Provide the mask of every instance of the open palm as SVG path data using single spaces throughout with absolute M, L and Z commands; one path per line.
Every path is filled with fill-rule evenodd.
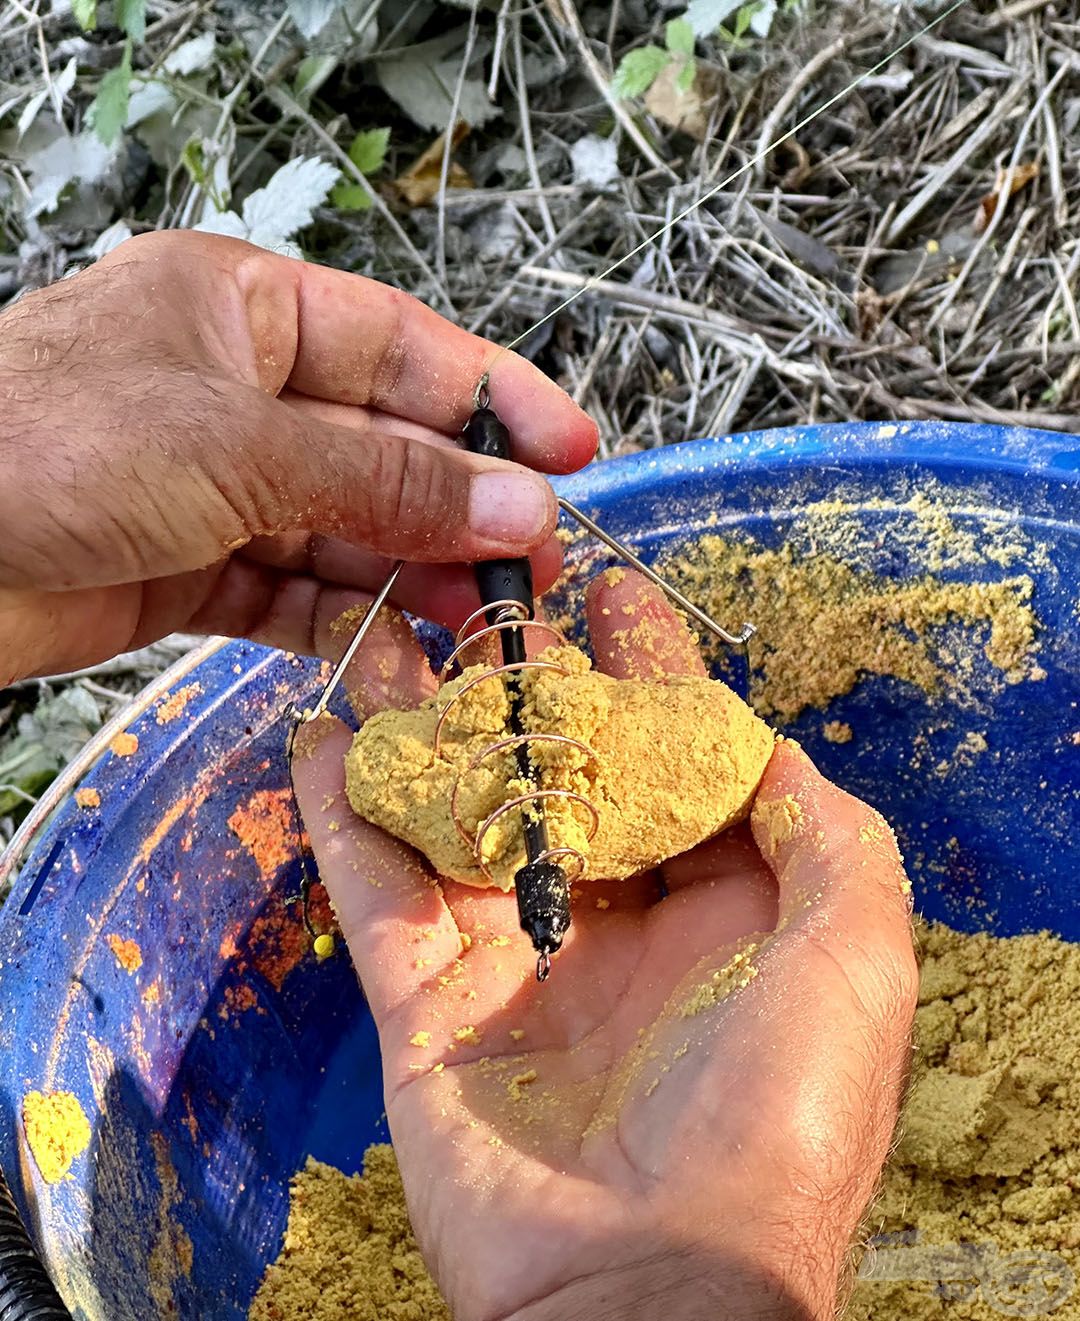
M 297 789 L 314 848 L 379 1029 L 389 1118 L 418 1240 L 458 1321 L 536 1321 L 549 1317 L 832 1316 L 846 1247 L 881 1171 L 903 1086 L 916 981 L 903 870 L 889 831 L 877 814 L 824 781 L 796 745 L 779 743 L 758 793 L 751 821 L 648 874 L 624 882 L 585 881 L 575 896 L 573 927 L 548 983 L 538 986 L 513 896 L 435 881 L 414 852 L 353 815 L 344 797 L 342 761 L 351 735 L 339 726 L 320 729 L 296 765 Z M 588 598 L 595 654 L 615 653 L 609 673 L 701 672 L 701 660 L 678 620 L 645 582 L 630 575 L 619 584 L 593 583 Z M 382 689 L 362 702 L 423 700 L 432 684 L 406 630 L 390 617 L 363 664 Z M 627 597 L 657 625 L 648 656 L 604 645 Z M 388 684 L 387 648 L 400 658 Z

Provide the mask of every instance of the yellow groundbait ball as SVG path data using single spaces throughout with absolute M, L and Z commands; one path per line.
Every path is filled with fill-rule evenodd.
M 335 951 L 335 941 L 333 935 L 325 933 L 319 935 L 315 938 L 313 948 L 318 959 L 322 961 L 332 956 Z

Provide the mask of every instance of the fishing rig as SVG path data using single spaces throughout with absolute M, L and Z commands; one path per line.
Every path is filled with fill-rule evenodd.
M 536 616 L 531 566 L 528 558 L 500 558 L 476 563 L 473 567 L 481 603 L 457 631 L 451 651 L 438 673 L 443 682 L 461 665 L 468 650 L 487 639 L 499 638 L 501 662 L 485 669 L 457 688 L 439 709 L 434 736 L 434 755 L 443 757 L 442 736 L 450 710 L 469 690 L 494 679 L 504 683 L 508 700 L 507 734 L 481 750 L 458 776 L 449 802 L 453 822 L 484 876 L 492 879 L 485 857 L 484 842 L 495 823 L 512 812 L 520 815 L 526 858 L 514 878 L 520 924 L 537 952 L 537 980 L 545 982 L 571 923 L 571 884 L 587 872 L 587 857 L 579 848 L 552 841 L 546 804 L 558 798 L 582 810 L 588 819 L 586 838 L 591 840 L 599 825 L 599 811 L 587 797 L 568 789 L 546 787 L 532 754 L 533 745 L 543 742 L 572 747 L 590 757 L 596 756 L 582 741 L 557 733 L 528 731 L 523 715 L 522 674 L 528 670 L 569 673 L 553 659 L 529 657 L 525 641 L 530 631 L 559 646 L 566 641 L 558 629 Z M 734 634 L 721 626 L 618 540 L 566 499 L 557 497 L 561 509 L 620 558 L 659 587 L 673 603 L 728 647 L 744 649 L 756 629 L 747 622 Z M 523 793 L 511 795 L 472 830 L 463 822 L 457 799 L 464 778 L 488 758 L 512 752 L 516 777 L 528 787 Z M 300 726 L 324 715 L 344 675 L 393 590 L 404 563 L 396 561 L 313 707 L 301 712 L 294 705 L 285 712 L 291 721 L 287 747 L 290 769 L 295 736 Z M 461 434 L 461 442 L 471 453 L 507 461 L 511 456 L 511 434 L 492 408 L 487 373 L 474 391 L 472 413 Z M 302 883 L 305 919 L 313 936 L 307 901 L 312 881 L 305 865 Z

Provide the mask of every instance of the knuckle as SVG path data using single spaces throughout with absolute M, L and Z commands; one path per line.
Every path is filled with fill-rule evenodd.
M 396 290 L 391 290 L 389 298 L 384 296 L 384 310 L 379 322 L 380 331 L 372 362 L 369 386 L 369 400 L 378 405 L 394 397 L 400 388 L 404 379 L 409 357 L 405 334 L 405 323 L 408 305 L 413 300 Z
M 446 540 L 453 530 L 447 523 L 451 510 L 450 487 L 445 468 L 430 446 L 399 441 L 396 458 L 396 488 L 393 492 L 393 516 L 398 527 L 410 533 L 416 544 L 426 545 L 437 535 Z

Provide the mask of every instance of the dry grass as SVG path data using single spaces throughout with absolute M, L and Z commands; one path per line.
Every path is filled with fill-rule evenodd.
M 605 456 L 702 435 L 835 420 L 936 417 L 1076 430 L 1080 337 L 1076 285 L 1080 256 L 1080 6 L 1076 0 L 972 0 L 657 242 L 526 338 L 520 349 L 560 381 L 599 422 Z M 304 240 L 311 256 L 402 285 L 500 344 L 513 339 L 926 23 L 931 15 L 873 1 L 819 0 L 777 20 L 768 40 L 698 46 L 715 76 L 704 141 L 673 131 L 636 101 L 616 101 L 607 86 L 620 57 L 677 13 L 632 0 L 575 10 L 572 0 L 499 0 L 476 11 L 422 0 L 425 22 L 415 29 L 416 4 L 386 0 L 373 6 L 374 36 L 343 50 L 336 70 L 306 107 L 288 89 L 306 47 L 275 5 L 266 5 L 258 60 L 225 49 L 240 20 L 236 3 L 152 3 L 142 68 L 203 29 L 217 30 L 220 55 L 202 88 L 210 146 L 235 132 L 234 183 L 241 194 L 291 155 L 320 154 L 339 163 L 355 129 L 388 123 L 392 147 L 373 210 L 348 215 L 325 208 Z M 409 209 L 383 180 L 408 167 L 436 135 L 410 122 L 371 74 L 379 55 L 453 30 L 502 113 L 467 137 L 455 155 L 476 186 L 448 192 L 431 207 Z M 48 281 L 82 260 L 103 225 L 123 217 L 136 229 L 189 222 L 201 200 L 199 185 L 182 169 L 160 170 L 132 138 L 120 182 L 94 225 L 22 221 L 17 168 L 9 165 L 0 236 L 0 290 L 9 295 Z M 54 72 L 81 43 L 72 124 L 121 50 L 117 32 L 84 37 L 36 0 L 10 0 L 0 19 L 0 93 L 40 78 L 43 58 Z M 605 189 L 575 184 L 568 147 L 587 133 L 616 136 L 620 176 Z M 1012 168 L 1038 169 L 1013 197 L 997 186 Z

